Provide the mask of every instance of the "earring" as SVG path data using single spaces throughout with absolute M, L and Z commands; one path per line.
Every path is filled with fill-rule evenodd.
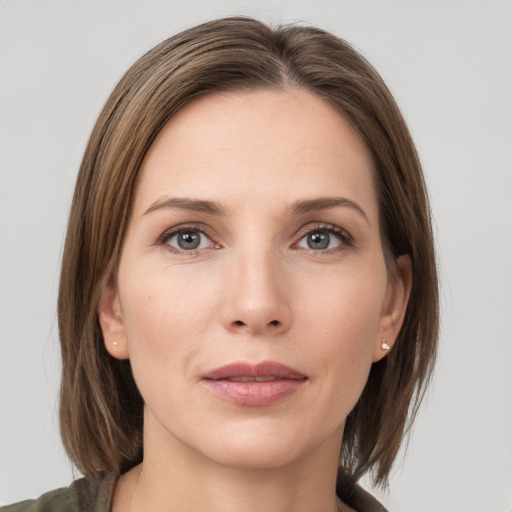
M 386 337 L 382 339 L 381 348 L 384 350 L 389 350 L 390 348 L 390 347 L 387 343 Z
M 118 346 L 118 342 L 116 341 L 114 341 L 113 344 L 114 346 Z

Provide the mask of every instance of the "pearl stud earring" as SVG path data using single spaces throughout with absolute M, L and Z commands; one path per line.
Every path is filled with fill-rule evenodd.
M 384 350 L 389 350 L 390 348 L 390 347 L 387 343 L 386 337 L 382 339 L 381 348 Z

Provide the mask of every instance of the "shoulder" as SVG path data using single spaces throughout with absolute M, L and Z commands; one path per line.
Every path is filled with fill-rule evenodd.
M 84 478 L 74 481 L 70 486 L 54 490 L 46 493 L 35 499 L 27 500 L 7 506 L 0 507 L 0 512 L 108 512 L 110 509 L 110 505 L 114 480 L 113 476 L 104 476 L 100 479 L 95 481 L 90 481 Z

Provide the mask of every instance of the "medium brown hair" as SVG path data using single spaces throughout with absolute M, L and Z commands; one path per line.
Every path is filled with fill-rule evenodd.
M 356 479 L 370 470 L 378 483 L 386 483 L 395 457 L 417 411 L 433 369 L 438 335 L 438 286 L 429 205 L 420 163 L 408 129 L 388 88 L 373 67 L 346 42 L 320 29 L 296 25 L 272 28 L 254 19 L 239 17 L 213 21 L 194 27 L 162 42 L 138 60 L 122 78 L 105 105 L 91 134 L 77 179 L 64 250 L 58 304 L 58 317 L 63 361 L 60 412 L 62 438 L 70 459 L 83 474 L 92 477 L 105 471 L 121 473 L 142 461 L 143 402 L 134 381 L 129 362 L 115 359 L 107 353 L 98 320 L 97 310 L 103 287 L 115 276 L 132 202 L 135 181 L 144 156 L 162 127 L 181 107 L 198 96 L 219 91 L 295 87 L 306 89 L 326 100 L 348 118 L 364 140 L 374 160 L 383 244 L 390 273 L 395 272 L 394 261 L 398 255 L 409 254 L 413 264 L 413 287 L 403 327 L 389 355 L 373 365 L 362 396 L 346 420 L 340 464 L 345 473 Z

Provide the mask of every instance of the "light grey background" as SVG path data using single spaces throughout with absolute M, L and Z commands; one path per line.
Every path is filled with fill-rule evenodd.
M 430 189 L 439 245 L 443 294 L 443 323 L 439 363 L 434 384 L 414 430 L 405 462 L 397 468 L 388 493 L 375 492 L 395 512 L 512 511 L 512 333 L 512 2 L 508 0 L 411 1 L 385 0 L 178 1 L 138 0 L 5 0 L 0 2 L 0 411 L 0 504 L 36 496 L 49 489 L 69 484 L 73 474 L 61 447 L 56 416 L 59 370 L 55 306 L 63 235 L 75 177 L 89 132 L 105 100 L 122 73 L 142 53 L 171 34 L 204 20 L 232 14 L 248 14 L 270 22 L 305 21 L 321 26 L 354 43 L 380 71 L 399 101 L 419 148 Z

